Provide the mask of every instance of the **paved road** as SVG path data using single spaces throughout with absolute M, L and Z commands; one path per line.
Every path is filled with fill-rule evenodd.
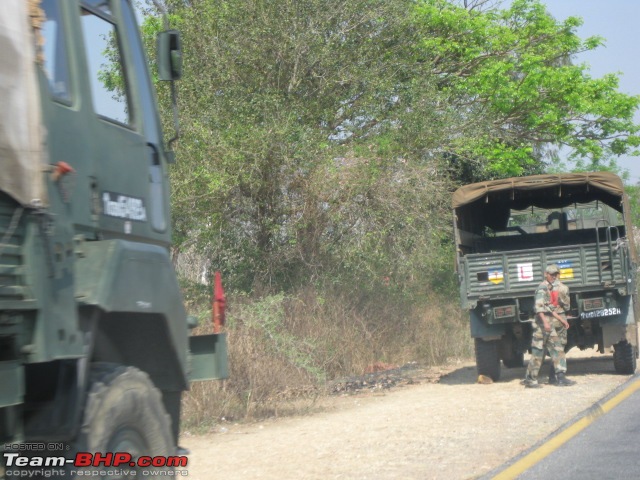
M 516 478 L 520 480 L 534 480 L 557 477 L 568 480 L 636 479 L 640 478 L 640 456 L 637 448 L 640 431 L 640 376 L 635 376 L 610 398 L 596 405 L 589 414 L 579 419 L 562 432 L 550 438 L 542 445 L 504 471 L 493 477 L 497 479 Z

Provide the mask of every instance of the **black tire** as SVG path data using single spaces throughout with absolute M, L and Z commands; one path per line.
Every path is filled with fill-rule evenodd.
M 621 341 L 614 345 L 614 351 L 613 358 L 615 371 L 620 374 L 628 374 L 626 375 L 634 374 L 637 366 L 637 360 L 636 349 L 628 341 Z
M 93 365 L 90 377 L 90 385 L 86 400 L 82 425 L 76 445 L 76 452 L 99 452 L 103 454 L 111 452 L 123 452 L 130 453 L 134 460 L 144 454 L 152 457 L 174 455 L 176 451 L 170 426 L 170 418 L 165 410 L 160 392 L 145 373 L 136 368 L 103 363 Z
M 475 352 L 478 375 L 483 375 L 489 377 L 494 381 L 498 381 L 500 377 L 501 369 L 498 346 L 499 341 L 485 341 L 479 338 L 475 338 Z
M 503 363 L 506 368 L 519 368 L 524 366 L 524 353 L 517 353 L 513 352 L 511 358 L 503 358 Z

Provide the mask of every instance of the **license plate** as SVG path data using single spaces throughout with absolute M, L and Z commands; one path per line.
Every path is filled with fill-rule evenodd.
M 622 313 L 621 309 L 617 307 L 608 308 L 587 312 L 583 312 L 579 315 L 581 319 L 587 319 L 612 316 L 617 315 Z

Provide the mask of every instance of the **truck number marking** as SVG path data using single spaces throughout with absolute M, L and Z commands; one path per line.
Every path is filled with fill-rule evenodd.
M 137 221 L 146 222 L 147 218 L 146 208 L 142 199 L 121 194 L 106 191 L 102 193 L 103 207 L 103 211 L 104 215 L 112 217 Z
M 579 315 L 581 319 L 586 319 L 618 315 L 622 313 L 621 309 L 617 307 L 607 308 L 599 310 L 588 312 L 583 312 Z

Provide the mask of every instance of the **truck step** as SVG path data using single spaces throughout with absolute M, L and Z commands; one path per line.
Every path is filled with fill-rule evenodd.
M 26 299 L 26 291 L 25 287 L 19 286 L 15 286 L 0 285 L 0 301 L 6 299 Z

